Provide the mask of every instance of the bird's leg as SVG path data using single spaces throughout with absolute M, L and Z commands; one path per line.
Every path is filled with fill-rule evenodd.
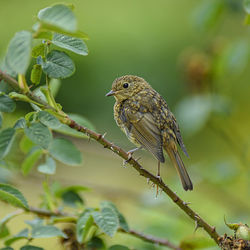
M 142 148 L 142 146 L 138 147 L 137 147 L 133 149 L 128 151 L 127 154 L 128 154 L 128 158 L 127 161 L 129 161 L 131 159 L 134 152 Z
M 157 176 L 156 176 L 159 180 L 160 181 L 161 181 L 160 172 L 160 161 L 158 161 L 158 167 Z M 156 198 L 158 195 L 159 191 L 159 187 L 157 184 Z

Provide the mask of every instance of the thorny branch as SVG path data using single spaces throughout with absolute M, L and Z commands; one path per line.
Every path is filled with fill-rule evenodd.
M 188 203 L 185 202 L 166 185 L 163 181 L 152 174 L 141 166 L 133 157 L 120 147 L 115 145 L 104 138 L 104 136 L 78 124 L 74 120 L 70 119 L 66 114 L 58 118 L 62 121 L 61 122 L 69 126 L 73 129 L 81 132 L 85 134 L 96 141 L 101 144 L 106 148 L 112 151 L 128 162 L 139 174 L 147 178 L 156 185 L 160 187 L 165 194 L 169 196 L 175 204 L 189 216 L 196 223 L 197 227 L 203 228 L 215 242 L 219 245 L 219 237 L 220 237 L 215 228 L 211 226 L 203 219 L 192 209 L 189 207 Z M 2 79 L 14 88 L 18 92 L 27 96 L 31 99 L 43 105 L 43 109 L 50 109 L 54 110 L 52 106 L 51 108 L 48 104 L 32 93 L 32 91 L 25 91 L 21 88 L 16 80 L 0 70 L 0 79 Z

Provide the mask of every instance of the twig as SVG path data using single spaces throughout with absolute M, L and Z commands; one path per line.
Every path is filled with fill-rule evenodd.
M 175 250 L 181 250 L 181 248 L 177 246 L 176 246 L 167 240 L 152 236 L 152 235 L 145 234 L 131 229 L 128 231 L 122 230 L 124 229 L 119 229 L 120 232 L 126 233 L 130 235 L 134 236 L 143 240 L 147 242 L 148 242 L 156 244 L 163 246 L 165 246 Z
M 168 247 L 175 250 L 180 250 L 182 249 L 177 246 L 176 246 L 167 240 L 165 239 L 163 239 L 139 232 L 132 229 L 128 230 L 130 231 L 125 231 L 125 230 L 121 228 L 117 231 L 131 235 L 135 237 L 151 243 L 152 243 Z M 39 216 L 46 217 L 57 216 L 62 218 L 65 217 L 70 217 L 76 219 L 74 220 L 67 221 L 69 222 L 76 223 L 77 217 L 74 215 L 66 213 L 59 211 L 51 211 L 34 207 L 29 207 L 29 209 L 24 211 L 29 212 L 30 212 Z
M 42 209 L 30 206 L 28 210 L 26 211 L 29 212 L 36 214 L 40 216 L 48 217 L 55 216 L 63 216 L 67 217 L 68 216 L 72 216 L 67 213 L 59 211 L 52 211 L 44 209 Z
M 168 187 L 163 181 L 152 174 L 145 169 L 132 157 L 126 151 L 110 142 L 104 138 L 104 136 L 78 124 L 73 120 L 68 117 L 64 117 L 66 118 L 61 118 L 61 122 L 71 127 L 71 128 L 81 132 L 87 135 L 91 138 L 95 140 L 106 148 L 111 150 L 125 160 L 135 169 L 139 172 L 139 174 L 147 178 L 152 182 L 161 188 L 174 202 L 182 210 L 193 220 L 194 220 L 197 226 L 203 228 L 219 246 L 219 237 L 220 237 L 215 228 L 211 226 L 203 219 L 193 210 L 189 206 L 186 202 L 185 202 Z M 0 70 L 0 79 L 4 80 L 14 88 L 18 91 L 28 96 L 29 98 L 41 103 L 41 100 L 30 91 L 25 93 L 20 88 L 17 81 Z M 51 107 L 43 101 L 43 105 L 50 109 L 54 109 Z

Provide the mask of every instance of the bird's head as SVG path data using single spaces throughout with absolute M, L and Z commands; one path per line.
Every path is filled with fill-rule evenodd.
M 143 90 L 147 88 L 151 88 L 149 84 L 142 78 L 137 76 L 129 75 L 125 75 L 114 80 L 111 91 L 106 94 L 106 96 L 114 96 L 117 101 L 122 101 L 127 99 L 133 96 Z

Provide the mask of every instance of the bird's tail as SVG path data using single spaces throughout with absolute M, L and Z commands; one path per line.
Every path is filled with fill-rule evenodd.
M 176 151 L 175 148 L 171 147 L 171 145 L 167 145 L 166 147 L 165 145 L 165 150 L 166 150 L 171 160 L 175 167 L 176 168 L 181 180 L 184 190 L 193 190 L 193 185 L 185 167 L 185 166 L 176 148 Z

